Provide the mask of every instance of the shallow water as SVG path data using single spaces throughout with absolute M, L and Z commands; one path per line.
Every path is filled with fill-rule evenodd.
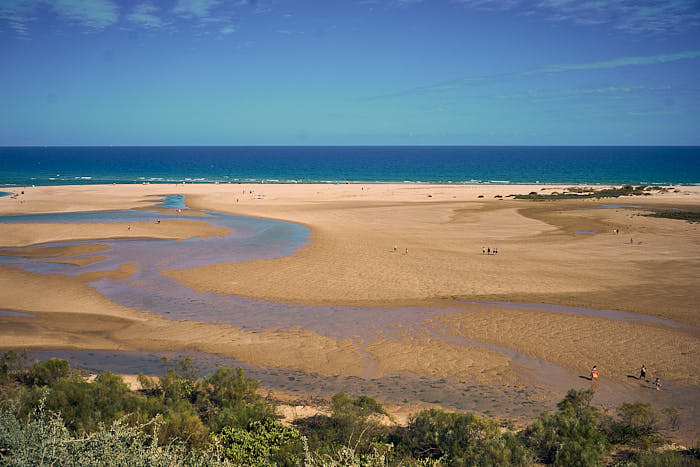
M 640 322 L 654 324 L 674 328 L 696 330 L 700 329 L 699 327 L 684 323 L 677 322 L 647 315 L 617 310 L 602 310 L 579 307 L 575 307 L 551 304 L 527 303 L 502 302 L 492 301 L 473 301 L 474 304 L 491 306 L 499 308 L 506 308 L 529 309 L 589 316 L 598 317 L 624 322 Z
M 99 254 L 108 258 L 104 260 L 81 267 L 64 265 L 58 270 L 54 264 L 14 257 L 0 258 L 0 263 L 22 264 L 24 269 L 34 272 L 59 272 L 66 275 L 75 275 L 87 272 L 117 269 L 122 263 L 133 262 L 138 266 L 142 276 L 162 277 L 156 270 L 186 268 L 224 262 L 237 262 L 255 259 L 265 259 L 289 255 L 308 241 L 309 233 L 306 227 L 290 223 L 205 211 L 206 216 L 182 214 L 144 210 L 124 210 L 120 211 L 78 212 L 0 216 L 0 223 L 76 223 L 91 222 L 100 223 L 119 222 L 123 223 L 152 222 L 159 220 L 191 220 L 207 222 L 213 226 L 231 229 L 233 233 L 223 237 L 201 238 L 197 237 L 179 241 L 164 239 L 124 239 L 98 240 L 112 248 Z M 96 241 L 70 241 L 48 243 L 34 246 L 46 246 L 59 247 L 91 243 Z M 178 205 L 174 202 L 166 201 L 170 205 Z M 13 249 L 4 249 L 6 253 Z M 80 257 L 89 255 L 75 255 Z
M 185 195 L 165 195 L 162 201 L 158 206 L 169 209 L 188 209 L 185 203 Z
M 192 361 L 192 366 L 199 375 L 211 374 L 218 366 L 240 367 L 244 369 L 245 374 L 261 382 L 263 386 L 287 393 L 292 396 L 298 395 L 299 399 L 329 399 L 334 394 L 341 391 L 352 394 L 363 394 L 380 399 L 385 404 L 407 404 L 425 406 L 437 404 L 444 408 L 483 413 L 505 419 L 530 419 L 542 411 L 553 408 L 552 402 L 533 397 L 534 391 L 528 388 L 515 388 L 447 378 L 423 376 L 402 372 L 371 379 L 340 375 L 328 376 L 296 370 L 252 365 L 229 357 L 192 351 L 116 351 L 68 350 L 42 350 L 29 352 L 31 358 L 43 360 L 52 357 L 67 359 L 72 367 L 81 368 L 99 372 L 107 370 L 123 374 L 164 375 L 169 365 L 163 361 L 163 356 L 173 363 L 189 357 Z
M 3 310 L 0 310 L 0 317 L 17 317 L 32 318 L 35 316 L 34 315 L 26 313 Z

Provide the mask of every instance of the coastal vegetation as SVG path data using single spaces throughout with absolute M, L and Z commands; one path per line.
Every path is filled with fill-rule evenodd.
M 623 403 L 612 416 L 592 405 L 593 391 L 570 390 L 553 413 L 543 413 L 525 429 L 515 430 L 492 418 L 428 408 L 410 417 L 406 426 L 399 426 L 379 402 L 367 396 L 353 396 L 341 393 L 334 395 L 326 413 L 294 421 L 292 427 L 281 423 L 275 415 L 275 402 L 260 395 L 259 383 L 239 369 L 221 367 L 206 377 L 198 377 L 191 360 L 168 362 L 169 368 L 159 379 L 139 375 L 140 390 L 132 392 L 120 376 L 105 371 L 93 378 L 58 358 L 30 363 L 22 352 L 8 351 L 0 355 L 0 465 L 138 465 L 363 466 L 478 466 L 550 464 L 554 465 L 679 466 L 700 466 L 700 450 L 665 449 L 664 430 L 679 430 L 678 410 L 671 407 L 658 414 L 647 403 Z
M 664 210 L 654 210 L 654 212 L 644 215 L 648 217 L 665 218 L 669 219 L 684 220 L 688 222 L 693 223 L 700 222 L 700 212 L 689 211 L 675 210 L 670 210 L 666 209 Z
M 623 196 L 648 196 L 655 192 L 660 193 L 668 191 L 668 188 L 660 186 L 641 186 L 626 185 L 619 187 L 597 189 L 590 187 L 571 187 L 561 192 L 544 193 L 532 192 L 525 194 L 508 195 L 514 199 L 525 199 L 538 201 L 547 200 L 576 199 L 587 199 L 592 198 L 596 199 L 605 198 L 617 198 Z

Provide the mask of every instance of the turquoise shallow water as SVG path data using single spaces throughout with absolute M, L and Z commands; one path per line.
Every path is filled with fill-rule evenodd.
M 417 147 L 398 147 L 0 147 L 0 187 L 7 186 L 118 183 L 227 182 L 234 183 L 265 182 L 270 183 L 405 182 L 478 183 L 576 183 L 693 184 L 700 183 L 700 147 Z

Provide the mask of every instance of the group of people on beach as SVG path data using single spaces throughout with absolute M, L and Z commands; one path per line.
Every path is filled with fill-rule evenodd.
M 490 247 L 482 247 L 482 254 L 493 255 L 497 255 L 498 253 L 498 249 L 496 248 L 491 249 Z
M 645 365 L 643 364 L 640 370 L 640 375 L 638 379 L 641 381 L 647 382 L 648 383 L 650 381 L 646 378 L 647 374 L 647 370 Z M 659 377 L 656 377 L 654 384 L 656 388 L 657 391 L 659 391 L 661 387 L 661 382 Z
M 642 364 L 640 371 L 640 375 L 638 379 L 648 383 L 649 381 L 647 378 L 647 370 L 645 364 Z M 596 365 L 594 365 L 590 373 L 590 380 L 593 381 L 597 380 L 599 377 L 599 372 Z M 660 391 L 661 385 L 661 381 L 659 377 L 656 377 L 655 382 L 654 380 L 654 385 L 657 391 Z

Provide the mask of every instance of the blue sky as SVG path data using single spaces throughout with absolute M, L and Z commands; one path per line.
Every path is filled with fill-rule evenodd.
M 596 145 L 700 145 L 700 0 L 354 0 L 180 0 L 156 1 L 73 0 L 0 0 L 0 145 Z

